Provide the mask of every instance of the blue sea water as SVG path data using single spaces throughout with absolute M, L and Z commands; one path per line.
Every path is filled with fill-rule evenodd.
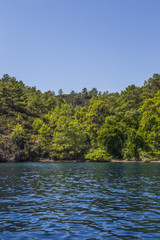
M 160 164 L 126 163 L 13 163 L 2 163 L 0 166 L 0 239 L 21 239 L 25 240 L 30 239 L 57 239 L 79 240 L 110 239 L 116 240 L 123 239 L 160 239 Z

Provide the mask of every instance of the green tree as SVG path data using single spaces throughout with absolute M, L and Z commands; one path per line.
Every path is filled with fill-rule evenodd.
M 87 95 L 88 93 L 87 88 L 83 88 L 81 92 L 83 95 Z
M 151 79 L 150 77 L 147 82 L 146 80 L 144 83 L 144 86 L 142 87 L 143 91 L 143 96 L 146 98 L 153 97 L 160 89 L 160 75 L 158 74 L 154 74 Z
M 139 110 L 141 117 L 140 122 L 140 126 L 139 131 L 141 131 L 143 138 L 148 144 L 148 148 L 149 154 L 153 155 L 154 156 L 160 157 L 160 91 L 158 91 L 155 95 L 155 97 L 154 98 L 150 98 L 145 100 L 142 106 Z
M 104 148 L 105 147 L 99 147 L 95 148 L 91 148 L 87 154 L 85 155 L 85 159 L 95 161 L 109 161 L 111 158 Z
M 23 149 L 24 147 L 25 142 L 26 140 L 25 136 L 25 132 L 22 126 L 18 123 L 13 130 L 11 136 L 11 140 L 19 149 Z
M 33 123 L 32 126 L 34 131 L 36 131 L 40 130 L 43 124 L 43 121 L 41 119 L 37 118 L 36 118 Z
M 90 139 L 91 143 L 93 147 L 97 146 L 97 143 L 98 131 L 103 123 L 104 123 L 105 119 L 105 118 L 108 114 L 107 107 L 106 109 L 106 104 L 105 102 L 101 100 L 97 100 L 93 99 L 90 104 L 89 108 L 86 114 L 85 119 L 83 124 L 86 126 L 86 131 Z
M 58 90 L 58 95 L 61 96 L 63 95 L 63 90 L 61 89 Z
M 82 126 L 76 121 L 71 121 L 67 118 L 63 116 L 59 119 L 59 120 L 53 136 L 53 141 L 51 154 L 52 158 L 59 159 L 79 159 L 83 158 L 87 148 L 87 136 L 84 131 Z
M 92 90 L 90 90 L 88 94 L 89 94 L 90 97 L 96 97 L 98 94 L 98 90 L 96 88 L 92 88 Z
M 136 129 L 131 128 L 129 130 L 128 128 L 126 134 L 127 136 L 125 140 L 124 146 L 122 150 L 123 154 L 123 158 L 126 159 L 130 159 L 141 160 L 141 155 L 143 151 L 146 147 L 146 144 L 140 132 L 135 130 Z
M 122 123 L 118 121 L 115 116 L 108 116 L 108 118 L 107 116 L 104 124 L 103 124 L 98 132 L 98 140 L 99 144 L 105 148 L 108 155 L 113 157 L 116 158 L 122 158 L 122 150 L 124 142 L 124 127 Z

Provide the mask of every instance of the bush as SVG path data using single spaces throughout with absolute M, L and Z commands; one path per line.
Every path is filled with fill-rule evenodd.
M 14 128 L 12 133 L 11 138 L 12 143 L 16 145 L 18 148 L 22 149 L 24 148 L 25 140 L 26 140 L 25 137 L 25 132 L 21 125 L 18 123 L 15 128 Z
M 110 157 L 103 148 L 97 147 L 99 148 L 94 149 L 90 149 L 89 153 L 85 155 L 85 159 L 96 161 L 109 161 L 111 159 L 111 155 Z

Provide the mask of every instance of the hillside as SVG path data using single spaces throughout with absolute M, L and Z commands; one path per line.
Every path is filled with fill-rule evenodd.
M 140 87 L 133 85 L 128 86 L 125 90 L 120 93 L 108 93 L 106 90 L 102 93 L 95 88 L 89 91 L 84 87 L 80 93 L 77 93 L 72 90 L 70 94 L 63 94 L 63 91 L 59 91 L 59 93 L 56 97 L 53 91 L 49 91 L 44 93 L 34 87 L 27 87 L 22 81 L 18 81 L 6 73 L 0 81 L 0 161 L 36 161 L 41 158 L 44 159 L 65 160 L 78 160 L 82 161 L 86 160 L 107 161 L 111 159 L 132 159 L 148 161 L 152 159 L 156 160 L 160 159 L 160 74 L 155 74 Z

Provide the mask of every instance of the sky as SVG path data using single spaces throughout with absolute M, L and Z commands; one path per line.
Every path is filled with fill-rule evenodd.
M 160 73 L 160 0 L 13 0 L 0 0 L 0 78 L 5 74 L 16 77 L 17 80 L 22 80 L 27 86 L 34 86 L 43 92 L 50 90 L 57 93 L 60 88 L 64 93 L 68 93 L 72 90 L 79 92 L 85 87 L 90 90 L 94 87 L 103 92 L 105 91 L 114 92 L 123 90 L 129 85 L 134 84 L 137 86 L 143 86 L 144 80 L 148 80 L 155 73 Z

